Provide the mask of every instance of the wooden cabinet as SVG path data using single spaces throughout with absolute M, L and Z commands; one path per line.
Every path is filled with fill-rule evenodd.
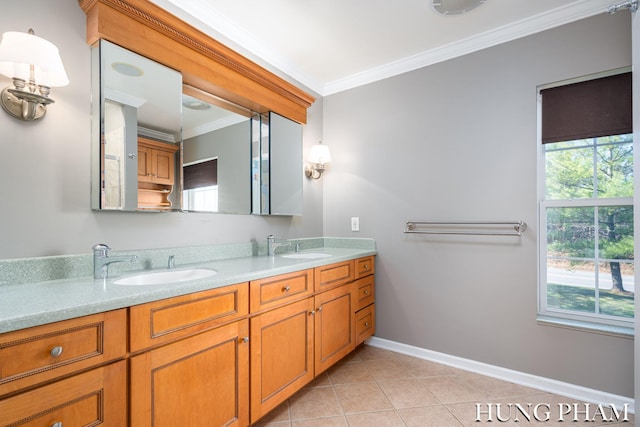
M 173 185 L 175 181 L 175 170 L 176 166 L 175 157 L 175 153 L 179 147 L 173 144 L 164 143 L 151 140 L 144 138 L 138 138 L 138 181 L 143 182 L 169 185 Z
M 313 353 L 314 343 L 314 302 L 312 297 L 260 314 L 250 319 L 251 337 L 251 419 L 253 423 L 284 401 L 314 378 L 314 357 Z
M 356 342 L 354 322 L 355 300 L 355 284 L 347 284 L 322 293 L 315 296 L 315 347 L 314 351 L 315 357 L 315 375 L 317 376 L 355 349 Z
M 130 351 L 134 353 L 144 349 L 174 341 L 217 326 L 242 318 L 248 314 L 248 282 L 205 291 L 139 305 L 130 308 L 130 323 L 135 326 L 130 329 Z
M 354 350 L 356 346 L 373 333 L 373 327 L 358 326 L 357 312 L 364 316 L 366 308 L 369 318 L 373 317 L 373 257 L 367 257 L 367 263 L 351 260 L 250 282 L 251 422 L 255 422 L 284 401 L 314 378 Z M 363 279 L 354 282 L 358 268 Z
M 192 426 L 225 426 L 244 427 L 257 421 L 354 349 L 375 332 L 374 257 L 366 257 L 209 290 L 13 332 L 0 334 L 0 426 L 133 426 L 137 427 Z
M 252 281 L 250 287 L 250 310 L 252 314 L 266 309 L 277 307 L 296 300 L 313 295 L 314 289 L 313 270 L 303 270 L 300 271 Z
M 31 390 L 0 400 L 0 425 L 7 426 L 35 427 L 64 426 L 92 426 L 119 427 L 127 425 L 127 405 L 126 362 L 122 360 L 112 364 L 101 367 Z
M 138 138 L 138 207 L 142 209 L 167 209 L 171 207 L 169 196 L 173 190 L 175 179 L 175 173 L 176 167 L 175 154 L 179 147 L 173 144 L 163 143 L 143 138 Z
M 127 402 L 126 363 L 124 359 L 126 352 L 126 309 L 122 309 L 2 334 L 0 338 L 0 426 L 41 426 L 62 425 L 85 426 L 103 425 L 116 427 L 126 425 L 127 415 Z
M 245 319 L 145 352 L 131 358 L 130 363 L 131 389 L 131 425 L 137 427 L 152 426 L 156 427 L 183 426 L 197 427 L 226 426 L 247 426 L 249 422 L 249 354 L 248 323 Z
M 0 339 L 0 397 L 16 391 L 42 383 L 120 358 L 124 358 L 126 351 L 126 335 L 127 331 L 126 310 L 121 309 L 1 334 Z
M 140 426 L 246 426 L 249 422 L 249 322 L 246 318 L 248 311 L 248 282 L 144 304 L 130 308 L 131 329 L 130 333 L 131 351 L 139 353 L 130 359 L 131 400 L 131 426 Z
M 358 259 L 355 261 L 356 267 L 356 278 L 358 278 L 354 284 L 356 288 L 355 329 L 356 339 L 356 345 L 361 344 L 375 333 L 375 298 L 374 273 L 375 269 L 374 264 L 375 258 L 371 256 Z

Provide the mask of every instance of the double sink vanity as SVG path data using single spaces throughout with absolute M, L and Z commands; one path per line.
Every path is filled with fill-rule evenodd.
M 79 277 L 0 285 L 0 425 L 83 426 L 102 424 L 109 426 L 247 426 L 257 421 L 361 344 L 375 329 L 374 275 L 375 243 L 368 239 L 318 239 L 300 239 L 302 250 L 268 256 L 263 244 L 234 244 L 222 249 L 213 247 L 139 251 L 135 261 L 112 264 L 109 278 Z M 44 270 L 56 264 L 82 264 L 71 257 L 55 259 L 14 260 L 15 268 L 28 261 Z M 187 255 L 195 253 L 208 254 L 219 253 L 207 262 Z M 167 268 L 165 254 L 175 257 L 175 268 Z M 140 265 L 152 265 L 153 269 L 140 271 Z M 88 272 L 94 267 L 85 265 L 79 271 Z M 82 255 L 81 260 L 91 263 L 91 256 Z M 0 270 L 10 270 L 11 259 Z M 116 254 L 129 257 L 134 253 Z

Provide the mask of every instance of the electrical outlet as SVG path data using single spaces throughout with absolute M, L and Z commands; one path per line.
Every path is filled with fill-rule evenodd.
M 359 230 L 359 217 L 352 217 L 351 220 L 351 231 L 354 232 L 358 232 Z

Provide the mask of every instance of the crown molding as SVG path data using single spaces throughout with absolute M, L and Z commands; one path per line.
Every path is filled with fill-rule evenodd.
M 412 56 L 350 76 L 330 82 L 325 84 L 323 90 L 319 92 L 322 96 L 326 96 L 401 74 L 471 53 L 566 24 L 606 12 L 612 0 L 581 0 L 572 3 L 489 31 Z

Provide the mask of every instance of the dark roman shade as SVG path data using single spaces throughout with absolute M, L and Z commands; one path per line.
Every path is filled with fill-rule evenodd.
M 542 102 L 542 144 L 549 143 L 632 133 L 632 99 L 631 72 L 605 77 L 541 90 Z
M 183 176 L 184 190 L 194 189 L 204 187 L 217 185 L 217 158 L 199 163 L 186 166 L 183 169 Z

